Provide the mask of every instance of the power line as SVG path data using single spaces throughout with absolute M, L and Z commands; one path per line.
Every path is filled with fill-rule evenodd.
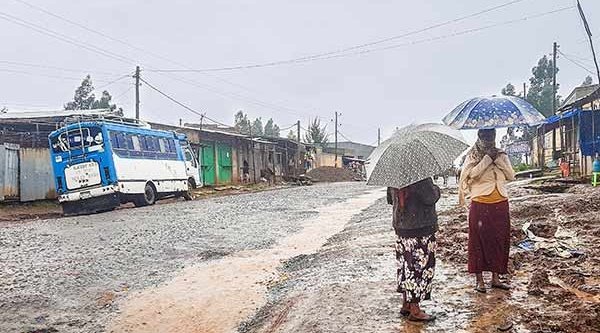
M 156 73 L 160 75 L 164 75 L 169 78 L 176 81 L 196 87 L 200 88 L 225 97 L 240 100 L 250 104 L 256 105 L 260 107 L 271 109 L 277 111 L 282 111 L 296 115 L 305 115 L 301 112 L 293 109 L 283 107 L 265 102 L 249 97 L 236 93 L 219 91 L 218 89 L 211 85 L 203 84 L 193 80 L 173 75 L 169 75 L 166 73 Z
M 48 69 L 67 72 L 80 73 L 92 73 L 96 74 L 110 76 L 114 76 L 118 74 L 108 72 L 96 71 L 92 71 L 81 69 L 73 69 L 60 67 L 52 66 L 41 64 L 36 64 L 19 62 L 6 60 L 0 60 L 0 63 L 5 64 L 26 67 Z
M 151 84 L 149 82 L 142 78 L 140 78 L 140 81 L 144 82 L 145 84 L 153 90 L 157 92 L 174 103 L 178 105 L 192 113 L 200 116 L 214 123 L 228 127 L 230 127 L 230 125 L 225 124 L 210 118 L 210 117 L 206 116 L 206 112 L 203 113 L 192 108 L 186 105 L 167 94 Z
M 122 97 L 131 91 L 131 90 L 136 86 L 132 85 L 130 87 L 123 92 L 118 95 L 114 97 L 115 100 L 120 98 Z
M 83 78 L 77 77 L 73 77 L 54 75 L 45 74 L 26 71 L 9 69 L 0 69 L 0 72 L 29 75 L 33 76 L 50 78 L 62 80 L 70 80 L 81 81 L 82 79 Z M 102 82 L 109 82 L 105 85 L 107 86 L 118 81 L 124 77 L 122 77 L 118 79 L 113 81 L 105 80 L 97 80 L 95 81 Z
M 578 61 L 574 60 L 567 56 L 559 50 L 558 49 L 558 53 L 562 55 L 565 59 L 572 63 L 581 68 L 592 75 L 596 75 L 596 73 L 586 67 Z
M 10 22 L 27 28 L 35 31 L 41 34 L 51 37 L 87 50 L 113 59 L 122 62 L 129 64 L 133 64 L 136 62 L 127 58 L 109 51 L 106 51 L 96 47 L 84 44 L 68 36 L 51 30 L 39 25 L 27 21 L 6 13 L 0 11 L 0 18 Z
M 122 80 L 126 78 L 132 77 L 131 76 L 131 74 L 127 74 L 122 76 L 121 76 L 111 81 L 110 81 L 103 85 L 99 87 L 95 87 L 96 90 L 100 90 L 104 88 Z
M 490 12 L 524 1 L 526 0 L 514 0 L 496 6 L 453 19 L 402 34 L 385 38 L 336 50 L 324 52 L 306 56 L 284 60 L 275 61 L 257 64 L 214 68 L 194 70 L 160 70 L 164 72 L 208 72 L 225 71 L 249 69 L 264 67 L 269 67 L 288 64 L 299 63 L 315 60 L 318 60 L 325 57 L 325 59 L 332 55 L 341 54 L 360 49 L 388 42 L 424 32 L 452 24 Z
M 65 17 L 52 12 L 48 10 L 30 3 L 28 1 L 20 0 L 13 0 L 48 15 L 65 22 L 102 37 L 130 48 L 134 50 L 142 52 L 157 59 L 159 59 L 184 68 L 191 69 L 191 68 L 182 63 L 176 61 L 170 58 L 150 51 L 123 40 L 111 36 L 98 30 L 94 29 Z M 205 74 L 227 84 L 241 88 L 252 93 L 252 89 L 240 84 L 216 76 L 209 74 Z M 276 106 L 279 109 L 287 109 L 284 107 Z M 219 94 L 225 97 L 230 97 L 225 94 Z M 267 103 L 256 99 L 255 100 L 261 103 Z
M 354 143 L 356 142 L 350 139 L 346 136 L 340 131 L 338 129 L 338 134 L 343 138 L 349 142 Z
M 506 25 L 512 24 L 546 16 L 571 9 L 575 8 L 575 6 L 569 6 L 554 10 L 528 16 L 518 19 L 510 20 L 489 25 L 465 30 L 449 34 L 414 41 L 410 42 L 372 49 L 368 49 L 351 53 L 335 55 L 329 57 L 316 59 L 317 60 L 324 60 L 349 56 L 366 54 L 379 51 L 383 51 L 397 48 L 405 46 L 415 45 L 430 42 L 442 40 L 455 37 L 478 32 Z

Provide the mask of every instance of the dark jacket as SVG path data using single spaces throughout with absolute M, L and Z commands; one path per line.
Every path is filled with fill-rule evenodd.
M 400 237 L 422 237 L 430 235 L 436 232 L 438 227 L 438 220 L 435 205 L 440 197 L 440 190 L 433 182 L 431 178 L 428 178 L 405 188 L 405 197 L 403 210 L 400 206 L 398 195 L 399 190 L 394 188 L 388 188 L 387 195 L 388 204 L 393 204 L 393 224 L 396 234 Z

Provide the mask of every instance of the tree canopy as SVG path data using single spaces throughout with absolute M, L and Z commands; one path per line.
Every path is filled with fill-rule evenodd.
M 515 86 L 510 83 L 508 83 L 501 91 L 502 95 L 511 96 L 515 96 L 516 92 L 515 90 Z
M 288 139 L 296 141 L 297 140 L 297 136 L 294 130 L 290 130 L 287 135 L 287 137 Z
M 112 104 L 112 97 L 107 90 L 103 91 L 100 99 L 96 99 L 93 83 L 90 75 L 87 75 L 83 80 L 80 86 L 75 91 L 73 101 L 67 102 L 64 106 L 64 110 L 78 110 L 101 109 L 108 109 L 115 112 L 118 116 L 123 116 L 123 112 L 122 108 L 117 109 L 116 104 Z
M 328 139 L 329 135 L 327 132 L 326 125 L 321 126 L 320 119 L 316 118 L 310 122 L 304 137 L 306 143 L 311 143 L 320 145 L 324 146 L 328 143 Z
M 581 87 L 582 86 L 589 86 L 593 85 L 593 80 L 592 76 L 590 76 L 588 75 L 582 83 Z
M 262 118 L 256 118 L 253 122 L 248 118 L 247 114 L 240 110 L 235 114 L 234 119 L 234 126 L 236 130 L 243 134 L 255 136 L 278 137 L 280 136 L 280 127 L 275 123 L 271 117 L 266 123 L 263 127 Z
M 532 104 L 535 108 L 547 117 L 552 115 L 554 113 L 553 106 L 553 63 L 545 54 L 532 69 L 532 76 L 529 80 L 530 84 L 529 90 L 526 97 L 527 101 Z M 560 96 L 557 95 L 556 105 L 559 106 Z M 557 74 L 559 70 L 557 66 L 556 70 Z M 557 92 L 559 87 L 557 82 Z

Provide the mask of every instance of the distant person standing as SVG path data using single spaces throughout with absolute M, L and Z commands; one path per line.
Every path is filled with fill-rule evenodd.
M 426 322 L 434 320 L 435 316 L 425 313 L 420 307 L 420 302 L 430 298 L 435 268 L 436 236 L 435 236 L 438 226 L 438 220 L 435 206 L 440 197 L 440 190 L 433 182 L 431 177 L 401 189 L 388 188 L 387 197 L 388 203 L 393 205 L 393 226 L 397 235 L 396 250 L 398 290 L 403 296 L 403 304 L 400 312 L 411 321 Z
M 506 290 L 511 288 L 500 281 L 499 275 L 508 273 L 507 269 L 510 243 L 510 222 L 508 196 L 506 186 L 507 182 L 515 179 L 515 174 L 507 154 L 495 146 L 496 134 L 495 129 L 483 129 L 478 131 L 478 140 L 468 153 L 461 172 L 459 187 L 459 201 L 461 205 L 465 205 L 465 197 L 468 196 L 471 200 L 469 215 L 468 266 L 468 272 L 476 274 L 476 291 L 484 293 L 487 291 L 483 278 L 483 272 L 492 272 L 491 287 Z

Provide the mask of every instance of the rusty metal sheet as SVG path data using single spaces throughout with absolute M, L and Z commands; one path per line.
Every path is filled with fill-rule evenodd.
M 19 145 L 15 144 L 3 143 L 5 144 L 0 144 L 0 201 L 9 200 L 15 200 L 19 198 Z
M 56 199 L 56 194 L 49 149 L 45 148 L 21 148 L 20 153 L 20 201 L 24 202 L 29 201 L 49 199 Z

